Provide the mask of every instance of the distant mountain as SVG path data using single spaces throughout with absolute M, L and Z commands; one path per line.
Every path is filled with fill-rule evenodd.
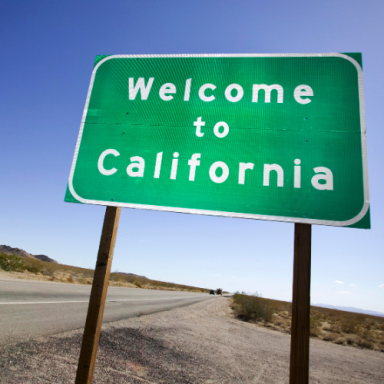
M 14 248 L 6 245 L 0 245 L 0 253 L 11 254 L 22 257 L 30 258 L 31 256 L 33 259 L 33 255 L 30 254 L 23 250 L 18 248 Z
M 34 255 L 32 256 L 42 261 L 49 262 L 57 263 L 57 261 L 45 255 Z
M 18 248 L 14 248 L 6 245 L 0 245 L 0 253 L 16 255 L 17 256 L 27 258 L 34 258 L 38 259 L 42 261 L 57 263 L 55 260 L 45 255 L 33 255 L 23 250 Z
M 321 307 L 326 308 L 333 309 L 350 312 L 359 313 L 375 316 L 384 317 L 384 313 L 376 312 L 377 311 L 366 310 L 358 308 L 353 307 L 335 306 L 324 304 L 310 304 L 313 306 Z

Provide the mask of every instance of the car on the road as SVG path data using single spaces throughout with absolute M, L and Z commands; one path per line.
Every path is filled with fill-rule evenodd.
M 210 294 L 211 294 L 215 295 L 215 291 L 214 290 L 210 290 Z

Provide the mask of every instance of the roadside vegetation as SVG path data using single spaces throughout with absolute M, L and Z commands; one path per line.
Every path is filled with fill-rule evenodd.
M 318 307 L 311 307 L 310 320 L 310 333 L 311 337 L 341 345 L 348 345 L 356 347 L 377 350 L 384 350 L 384 318 L 375 316 Z M 239 319 L 286 333 L 290 334 L 291 329 L 292 303 L 263 298 L 258 294 L 237 293 L 233 297 L 232 307 L 235 315 Z
M 14 275 L 21 278 L 29 278 L 37 280 L 51 281 L 80 284 L 92 284 L 94 271 L 92 269 L 88 269 L 49 262 L 42 261 L 31 257 L 26 258 L 14 255 L 4 254 L 0 254 L 0 270 L 12 273 Z M 149 279 L 143 276 L 115 272 L 110 274 L 110 286 L 114 286 L 140 288 L 162 290 L 171 290 L 197 292 L 209 293 L 208 289 L 201 288 L 178 284 L 167 282 L 163 282 Z
M 272 308 L 266 299 L 261 298 L 261 296 L 256 293 L 252 295 L 241 294 L 236 292 L 233 298 L 233 308 L 237 317 L 245 321 L 254 322 L 259 323 L 257 322 L 270 323 L 272 320 L 272 316 L 273 312 Z

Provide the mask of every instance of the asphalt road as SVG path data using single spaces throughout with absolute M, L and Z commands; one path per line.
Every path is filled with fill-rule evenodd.
M 42 282 L 14 279 L 0 278 L 0 345 L 22 341 L 34 337 L 56 334 L 65 331 L 72 330 L 84 327 L 91 286 L 48 282 Z M 142 289 L 109 287 L 104 316 L 104 323 L 171 309 L 211 298 L 208 294 L 185 292 L 147 290 Z

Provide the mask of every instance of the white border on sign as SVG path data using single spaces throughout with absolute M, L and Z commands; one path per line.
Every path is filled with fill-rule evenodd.
M 370 203 L 369 197 L 368 174 L 367 156 L 366 135 L 365 114 L 363 84 L 363 76 L 362 69 L 358 63 L 351 57 L 347 55 L 339 53 L 325 53 L 315 54 L 310 54 L 186 54 L 164 55 L 112 55 L 103 59 L 97 64 L 93 70 L 82 119 L 69 178 L 69 188 L 71 193 L 75 199 L 82 203 L 89 204 L 143 209 L 195 214 L 254 219 L 263 220 L 287 222 L 336 226 L 348 226 L 358 222 L 364 217 L 368 210 Z M 84 199 L 77 194 L 73 187 L 73 178 L 87 113 L 95 77 L 97 69 L 106 61 L 117 58 L 187 58 L 196 58 L 199 57 L 215 57 L 219 58 L 224 57 L 339 57 L 348 60 L 356 67 L 358 74 L 359 97 L 360 113 L 361 137 L 363 168 L 364 196 L 364 203 L 362 209 L 359 214 L 350 220 L 342 221 L 323 220 L 278 216 L 250 214 L 245 214 L 234 212 L 213 211 L 200 209 L 194 209 L 174 207 L 167 207 L 151 205 L 110 202 Z

